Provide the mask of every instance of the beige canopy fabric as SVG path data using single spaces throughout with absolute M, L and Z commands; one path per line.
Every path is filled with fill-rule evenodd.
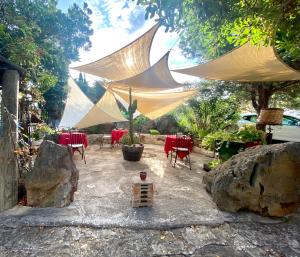
M 111 80 L 120 80 L 128 78 L 136 75 L 144 71 L 150 67 L 150 50 L 153 39 L 159 25 L 157 24 L 144 34 L 140 37 L 131 43 L 117 51 L 103 58 L 91 63 L 76 67 L 72 68 L 73 69 L 83 72 Z
M 300 80 L 300 72 L 297 71 L 286 65 L 276 54 L 273 47 L 269 46 L 268 47 L 262 46 L 258 47 L 248 43 L 212 61 L 192 67 L 184 69 L 178 69 L 173 71 L 212 80 L 237 81 L 243 82 L 274 81 L 279 81 Z
M 104 95 L 102 97 L 96 104 L 74 127 L 79 128 L 79 129 L 88 127 L 99 124 L 116 122 L 127 121 L 123 116 L 120 111 L 115 98 L 111 92 L 107 91 L 106 91 Z
M 143 114 L 147 117 L 151 119 L 155 119 L 173 110 L 195 95 L 197 92 L 197 90 L 188 90 L 190 91 L 176 92 L 165 92 L 143 93 L 133 92 L 132 95 L 133 100 L 137 99 L 137 108 L 139 112 Z M 128 91 L 113 88 L 112 91 L 118 95 L 122 98 L 127 102 L 129 102 L 129 95 Z
M 83 118 L 92 108 L 94 104 L 90 101 L 90 100 L 81 90 L 76 83 L 72 78 L 68 78 L 68 93 L 64 111 L 62 118 L 59 125 L 59 128 L 71 128 Z
M 181 84 L 176 82 L 173 78 L 168 67 L 168 63 L 169 51 L 154 65 L 140 74 L 127 79 L 113 82 L 110 85 L 111 88 L 126 89 L 128 90 L 130 86 L 134 92 L 151 92 L 164 90 L 176 88 L 184 86 Z

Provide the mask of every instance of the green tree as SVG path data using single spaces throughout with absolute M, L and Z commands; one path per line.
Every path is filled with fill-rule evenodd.
M 240 101 L 236 97 L 234 94 L 227 93 L 227 97 L 223 95 L 223 90 L 219 90 L 220 88 L 214 85 L 221 82 L 215 82 L 211 83 L 203 83 L 200 88 L 200 92 L 198 96 L 188 102 L 188 104 L 182 107 L 174 113 L 179 124 L 185 131 L 193 134 L 201 139 L 210 133 L 222 130 L 229 130 L 233 128 L 240 117 L 239 112 Z
M 21 90 L 31 90 L 35 87 L 35 100 L 39 102 L 43 105 L 43 109 L 48 117 L 53 120 L 59 119 L 63 108 L 63 102 L 66 92 L 66 85 L 68 74 L 68 67 L 70 62 L 78 59 L 78 50 L 81 48 L 88 49 L 91 45 L 89 38 L 93 32 L 90 27 L 91 23 L 89 16 L 91 12 L 86 3 L 82 8 L 75 4 L 70 7 L 65 14 L 57 8 L 57 2 L 54 0 L 0 0 L 0 54 L 6 57 L 26 70 L 26 77 L 22 82 L 22 86 Z M 46 102 L 43 104 L 43 96 Z
M 146 9 L 146 18 L 158 15 L 158 19 L 166 28 L 166 30 L 176 30 L 182 32 L 182 37 L 187 46 L 186 51 L 190 50 L 192 55 L 209 53 L 209 57 L 214 56 L 218 56 L 226 51 L 228 46 L 241 45 L 248 41 L 254 44 L 267 44 L 271 43 L 284 52 L 284 57 L 298 61 L 300 54 L 299 44 L 300 40 L 300 2 L 296 0 L 230 0 L 222 1 L 200 0 L 139 0 L 138 4 L 144 5 Z M 205 53 L 200 53 L 202 49 Z
M 180 45 L 187 57 L 197 58 L 201 61 L 217 57 L 248 41 L 255 45 L 265 44 L 263 45 L 271 44 L 275 46 L 280 56 L 290 65 L 297 69 L 300 69 L 300 1 L 294 0 L 230 0 L 222 1 L 200 0 L 167 0 L 163 1 L 155 0 L 141 0 L 137 2 L 145 7 L 146 11 L 146 18 L 152 18 L 158 16 L 158 21 L 166 27 L 166 30 L 177 30 L 180 34 Z M 244 91 L 241 95 L 247 96 L 252 103 L 258 114 L 262 108 L 267 108 L 270 102 L 276 102 L 277 98 L 288 101 L 300 95 L 300 85 L 298 80 L 292 82 L 260 83 L 243 84 L 235 83 L 230 90 L 234 91 L 238 88 L 239 92 Z M 288 96 L 283 99 L 282 95 Z
M 105 88 L 103 87 L 103 83 L 100 81 L 95 81 L 94 85 L 92 85 L 90 86 L 84 75 L 81 73 L 79 74 L 79 78 L 75 80 L 80 88 L 91 101 L 95 104 L 96 104 L 103 95 L 105 92 Z

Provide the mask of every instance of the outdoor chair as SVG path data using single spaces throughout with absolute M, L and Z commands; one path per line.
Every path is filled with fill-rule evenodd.
M 111 145 L 111 139 L 112 139 L 111 135 L 103 135 L 103 145 L 106 143 L 110 145 Z
M 85 147 L 83 143 L 84 141 L 84 135 L 81 133 L 69 131 L 69 135 L 70 133 L 68 146 L 71 147 L 72 152 L 73 156 L 76 150 L 77 151 L 81 154 L 82 159 L 83 159 L 85 164 L 86 164 L 85 153 Z
M 102 148 L 104 144 L 104 134 L 100 134 L 98 138 L 98 140 L 100 148 Z
M 190 153 L 191 142 L 191 138 L 185 135 L 180 134 L 176 134 L 176 138 L 174 146 L 172 146 L 170 163 L 172 163 L 173 155 L 174 152 L 175 154 L 175 158 L 173 166 L 175 168 L 178 156 L 182 155 L 186 158 L 186 162 L 190 163 L 189 164 L 190 169 L 191 171 L 191 164 L 190 157 L 189 153 Z

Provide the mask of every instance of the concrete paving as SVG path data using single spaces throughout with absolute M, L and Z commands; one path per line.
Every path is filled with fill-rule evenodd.
M 247 212 L 243 212 L 235 214 L 220 212 L 205 190 L 202 181 L 203 172 L 202 167 L 210 158 L 195 153 L 191 154 L 192 166 L 191 172 L 184 163 L 180 163 L 173 168 L 163 152 L 163 146 L 146 145 L 143 156 L 140 162 L 128 162 L 123 160 L 120 148 L 110 148 L 106 145 L 101 149 L 96 145 L 91 145 L 86 153 L 87 165 L 76 155 L 76 164 L 80 172 L 79 187 L 76 193 L 74 202 L 66 208 L 34 208 L 19 206 L 4 212 L 0 213 L 0 256 L 185 256 L 300 256 L 300 237 L 299 233 L 300 215 L 295 214 L 283 219 L 275 219 L 267 218 Z M 139 180 L 139 171 L 147 171 L 149 180 L 155 184 L 154 204 L 153 208 L 132 208 L 130 204 L 132 183 Z

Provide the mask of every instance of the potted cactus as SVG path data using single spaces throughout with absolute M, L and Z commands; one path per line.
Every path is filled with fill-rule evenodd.
M 121 140 L 122 144 L 122 150 L 124 159 L 128 161 L 139 161 L 141 158 L 144 148 L 143 144 L 140 144 L 140 141 L 138 137 L 134 135 L 133 124 L 133 116 L 135 112 L 137 109 L 137 100 L 132 101 L 131 87 L 129 90 L 129 105 L 128 109 L 129 123 L 129 133 L 123 136 Z

